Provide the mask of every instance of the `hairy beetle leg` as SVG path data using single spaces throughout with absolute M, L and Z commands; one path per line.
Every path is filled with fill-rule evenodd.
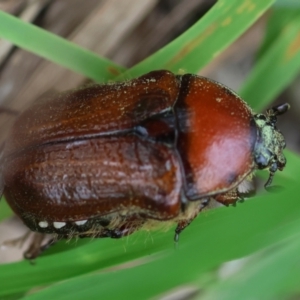
M 177 226 L 175 230 L 174 241 L 176 244 L 179 240 L 179 236 L 182 231 L 188 226 L 190 225 L 193 220 L 197 217 L 199 213 L 209 205 L 210 199 L 208 198 L 203 200 L 202 200 L 198 206 L 198 210 L 194 210 L 194 212 L 195 212 L 193 216 L 189 218 L 185 218 L 177 223 Z M 185 205 L 185 211 L 188 209 Z
M 40 254 L 46 250 L 52 245 L 56 242 L 56 239 L 52 237 L 49 237 L 49 235 L 30 231 L 27 231 L 25 234 L 17 238 L 9 240 L 3 242 L 2 246 L 15 247 L 22 247 L 28 242 L 29 244 L 23 255 L 25 259 L 32 260 L 39 256 Z
M 55 244 L 57 240 L 58 239 L 53 238 L 53 237 L 47 240 L 46 240 L 46 234 L 36 233 L 34 233 L 30 244 L 26 251 L 24 253 L 24 258 L 30 260 L 32 263 L 33 261 L 33 260 L 39 256 L 46 250 L 51 246 Z M 45 244 L 45 239 L 46 241 L 46 243 Z
M 25 234 L 19 237 L 12 239 L 4 241 L 1 245 L 2 246 L 7 247 L 5 246 L 11 247 L 9 246 L 16 247 L 20 247 L 20 249 L 29 238 L 32 233 L 32 232 L 28 230 Z
M 240 198 L 240 196 L 237 188 L 234 189 L 228 192 L 221 194 L 215 195 L 214 198 L 217 201 L 222 204 L 226 206 L 229 206 L 230 204 L 235 205 L 236 203 Z
M 131 216 L 119 221 L 119 223 L 114 225 L 113 228 L 105 227 L 101 226 L 86 232 L 82 232 L 82 233 L 78 235 L 78 237 L 83 238 L 103 238 L 107 237 L 117 239 L 122 237 L 127 236 L 138 230 L 144 225 L 145 221 L 145 220 L 140 218 L 140 217 L 135 216 Z M 68 236 L 63 236 L 64 238 L 68 238 Z

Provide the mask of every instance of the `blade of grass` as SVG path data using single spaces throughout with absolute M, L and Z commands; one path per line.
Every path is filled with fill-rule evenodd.
M 136 77 L 154 69 L 159 69 L 163 68 L 178 72 L 179 69 L 184 69 L 189 72 L 194 73 L 204 66 L 220 53 L 253 23 L 275 0 L 268 0 L 262 1 L 234 0 L 230 1 L 224 0 L 220 0 L 209 13 L 186 32 L 177 39 L 141 63 L 137 65 L 130 70 L 122 77 L 127 78 Z M 54 62 L 78 72 L 97 81 L 104 81 L 114 77 L 124 69 L 111 62 L 75 45 L 30 24 L 25 23 L 18 19 L 3 12 L 0 12 L 0 37 L 4 38 L 25 49 L 33 52 Z
M 217 56 L 237 38 L 252 24 L 259 18 L 274 1 L 272 0 L 257 1 L 239 0 L 220 0 L 214 5 L 212 9 L 193 26 L 182 35 L 160 50 L 140 63 L 136 65 L 121 76 L 127 78 L 136 77 L 154 69 L 167 69 L 176 73 L 183 68 L 186 72 L 193 73 L 197 72 Z
M 288 162 L 284 172 L 280 173 L 281 176 L 287 177 L 291 180 L 293 180 L 298 181 L 299 177 L 300 163 L 300 156 L 295 153 L 291 152 L 292 151 L 285 150 L 284 153 Z
M 12 215 L 12 212 L 10 208 L 4 199 L 3 197 L 0 202 L 0 221 L 1 221 L 6 218 L 7 218 Z
M 274 6 L 270 11 L 270 15 L 267 22 L 266 27 L 266 31 L 264 39 L 262 43 L 258 52 L 257 59 L 259 59 L 265 52 L 269 50 L 278 39 L 281 38 L 280 33 L 285 29 L 283 28 L 288 27 L 291 22 L 291 20 L 295 20 L 299 19 L 299 13 L 300 9 L 277 8 Z
M 284 7 L 295 8 L 299 8 L 300 6 L 300 2 L 297 0 L 276 0 L 275 4 L 274 5 L 274 6 L 279 7 Z
M 0 10 L 0 38 L 5 39 L 22 48 L 58 64 L 76 72 L 78 72 L 88 77 L 97 81 L 106 81 L 113 78 L 124 70 L 124 68 L 104 58 L 102 58 L 94 53 L 78 46 L 62 38 L 19 19 Z
M 300 220 L 296 221 L 292 228 L 287 229 L 283 232 L 286 236 L 280 243 L 270 246 L 263 251 L 255 255 L 244 265 L 242 269 L 231 277 L 218 283 L 210 288 L 208 292 L 200 298 L 204 300 L 215 299 L 234 300 L 242 299 L 246 300 L 255 299 L 286 299 L 290 297 L 293 290 L 299 289 L 300 265 L 299 253 L 300 249 L 299 228 L 300 224 Z
M 278 36 L 275 42 L 271 43 L 268 50 L 264 50 L 264 54 L 260 58 L 249 76 L 240 91 L 240 95 L 257 110 L 260 111 L 273 99 L 282 91 L 283 91 L 299 72 L 300 68 L 300 11 L 292 17 L 294 18 L 290 18 L 288 23 L 281 31 L 277 33 Z M 286 10 L 278 11 L 279 14 L 284 14 Z M 277 22 L 277 18 L 275 19 L 271 19 L 271 22 Z
M 110 245 L 115 242 L 114 247 L 108 248 L 107 252 L 114 252 L 112 249 L 116 249 L 115 248 L 117 244 L 120 248 L 120 241 L 103 241 L 105 240 L 98 241 L 89 245 L 83 250 L 84 246 L 79 252 L 75 252 L 75 255 L 72 255 L 73 250 L 69 251 L 66 255 L 61 256 L 63 253 L 57 253 L 59 254 L 51 258 L 51 255 L 45 256 L 39 259 L 38 263 L 40 266 L 39 270 L 35 269 L 31 272 L 29 268 L 32 267 L 26 263 L 13 264 L 7 268 L 0 268 L 0 278 L 1 274 L 6 275 L 5 278 L 1 278 L 0 282 L 7 282 L 9 288 L 11 288 L 10 292 L 13 294 L 14 288 L 20 288 L 24 290 L 34 287 L 34 286 L 48 284 L 59 280 L 68 278 L 82 274 L 91 272 L 94 270 L 100 270 L 104 267 L 113 265 L 117 263 L 129 261 L 131 256 L 132 260 L 134 258 L 141 257 L 148 254 L 152 252 L 163 250 L 170 251 L 169 244 L 167 244 L 167 248 L 163 248 L 166 246 L 166 234 L 159 234 L 156 236 L 155 247 L 150 246 L 150 250 L 144 252 L 140 251 L 139 247 L 141 247 L 140 243 L 133 243 L 133 248 L 128 248 L 128 252 L 132 252 L 135 248 L 137 251 L 137 253 L 133 252 L 133 256 L 128 255 L 122 251 L 118 253 L 119 257 L 115 260 L 113 253 L 111 253 L 110 259 L 107 255 L 105 248 L 106 243 Z M 160 280 L 157 285 L 164 283 L 164 279 L 163 281 L 162 278 L 167 278 L 171 272 L 172 281 L 175 274 L 180 280 L 181 278 L 177 272 L 179 271 L 184 274 L 189 272 L 189 268 L 193 270 L 190 264 L 185 267 L 177 262 L 182 260 L 180 259 L 189 258 L 191 261 L 194 257 L 199 259 L 199 252 L 190 257 L 190 253 L 189 249 L 195 250 L 195 251 L 199 249 L 201 255 L 200 258 L 206 257 L 208 253 L 208 262 L 209 261 L 208 265 L 211 266 L 221 262 L 214 260 L 213 262 L 210 260 L 214 259 L 210 256 L 210 252 L 205 251 L 215 249 L 215 250 L 219 249 L 219 244 L 214 243 L 214 244 L 209 243 L 209 247 L 207 249 L 206 245 L 202 250 L 202 242 L 206 242 L 207 238 L 203 240 L 200 240 L 200 244 L 195 245 L 193 244 L 188 244 L 188 249 L 182 253 L 183 257 L 180 256 L 175 259 L 171 260 L 169 263 L 165 265 L 159 260 L 159 265 L 154 266 L 159 270 L 165 270 L 167 271 L 157 275 L 161 275 L 156 279 L 154 275 L 149 276 L 148 272 L 144 270 L 143 273 L 135 274 L 139 276 L 136 276 L 129 282 L 125 280 L 129 273 L 122 274 L 126 277 L 122 279 L 127 285 L 127 291 L 125 286 L 126 293 L 129 293 L 128 289 L 133 287 L 132 286 L 137 286 L 140 293 L 140 288 L 145 284 L 149 284 L 148 280 L 144 283 L 145 278 L 147 278 L 154 283 Z M 194 237 L 196 236 L 200 239 L 207 236 L 211 239 L 213 233 L 217 238 L 221 235 L 216 231 L 210 230 L 210 226 L 203 226 L 202 222 L 201 228 L 200 227 L 196 230 L 192 231 Z M 208 221 L 213 223 L 219 226 L 220 223 L 227 224 L 226 221 L 223 223 L 222 215 L 216 215 L 219 216 L 217 219 L 212 218 L 211 220 L 209 213 L 208 215 L 202 216 L 202 221 L 204 217 L 208 217 Z M 90 284 L 90 293 L 94 293 L 95 296 L 98 292 L 98 289 L 103 287 L 102 286 L 98 287 L 99 283 L 102 277 L 95 279 L 95 286 Z M 93 266 L 97 261 L 98 263 L 100 259 L 101 263 L 91 267 L 91 265 L 89 270 L 84 268 L 80 270 L 79 268 L 81 264 L 82 265 L 86 266 L 86 264 L 90 262 Z M 174 281 L 164 287 L 159 287 L 158 291 L 151 291 L 152 294 L 170 286 L 173 286 Z M 14 283 L 14 279 L 21 283 L 18 287 L 11 285 L 10 287 L 10 282 Z M 289 199 L 292 195 L 289 193 L 285 193 L 281 195 L 285 199 Z M 119 292 L 119 296 L 122 295 L 123 290 L 121 289 L 117 291 L 113 287 L 113 293 L 115 296 L 117 292 Z M 203 268 L 202 271 L 208 268 L 207 264 L 205 263 L 202 265 L 202 260 L 197 263 L 202 266 Z M 111 276 L 111 283 L 115 283 L 120 281 L 115 281 L 114 276 Z M 78 288 L 80 288 L 80 284 L 75 290 L 73 284 L 73 291 L 78 293 Z M 164 247 L 160 248 L 161 246 L 157 245 L 161 240 Z M 260 216 L 264 216 L 263 211 L 261 214 L 255 215 L 255 218 Z M 212 254 L 216 255 L 216 259 L 219 254 L 212 251 Z M 88 248 L 93 244 L 95 244 L 94 248 Z M 170 241 L 172 234 L 168 234 Z M 95 257 L 93 251 L 99 256 Z M 94 282 L 92 281 L 87 281 L 87 284 Z M 170 269 L 166 269 L 170 264 L 171 268 Z M 243 221 L 237 224 L 245 224 Z M 7 285 L 4 289 L 7 293 Z M 116 279 L 121 278 L 119 274 Z M 18 274 L 18 278 L 15 278 L 16 274 Z M 0 294 L 3 290 L 1 286 Z M 131 238 L 135 239 L 137 235 Z M 154 286 L 148 287 L 147 285 L 147 289 L 148 289 Z M 121 245 L 123 250 L 124 244 Z M 221 260 L 224 259 L 224 255 L 223 258 L 221 256 Z M 188 236 L 185 232 L 186 238 Z M 143 240 L 143 247 L 145 240 Z M 261 198 L 260 201 L 264 201 Z M 234 224 L 234 228 L 237 226 Z M 257 230 L 257 227 L 253 228 Z M 51 265 L 54 268 L 50 268 Z M 199 271 L 197 268 L 195 271 Z M 61 275 L 63 269 L 63 273 L 61 277 Z M 282 212 L 284 217 L 284 212 Z M 183 267 L 182 270 L 179 269 Z M 42 277 L 45 275 L 47 277 Z M 179 282 L 184 282 L 184 280 Z M 289 205 L 289 202 L 286 204 Z M 195 264 L 192 266 L 195 267 Z M 194 238 L 190 236 L 190 238 Z M 80 258 L 84 258 L 83 260 Z M 140 286 L 138 285 L 140 282 Z M 200 272 L 201 274 L 201 267 Z M 190 280 L 191 278 L 187 279 Z
M 160 270 L 176 274 L 177 269 L 184 273 L 190 273 L 191 264 L 185 261 L 188 259 L 198 265 L 192 274 L 200 274 L 208 269 L 224 261 L 248 254 L 264 245 L 265 239 L 261 237 L 282 222 L 298 217 L 297 211 L 300 204 L 298 200 L 298 192 L 290 191 L 286 188 L 285 192 L 277 195 L 264 195 L 237 207 L 237 209 L 231 208 L 219 209 L 202 214 L 184 233 L 181 238 L 179 251 L 175 251 L 179 257 L 174 257 L 169 263 L 174 266 L 169 270 L 169 266 L 161 264 Z M 142 231 L 122 241 L 108 240 L 97 240 L 82 247 L 78 246 L 73 249 L 54 255 L 47 255 L 38 259 L 34 266 L 24 262 L 0 266 L 0 296 L 29 289 L 35 286 L 44 285 L 57 281 L 92 272 L 134 259 L 162 251 L 168 256 L 173 255 L 174 251 L 172 241 L 173 232 L 165 233 L 152 233 L 152 241 L 148 239 L 146 244 L 147 237 Z M 247 240 L 237 244 L 245 233 Z M 179 265 L 177 261 L 182 261 L 186 263 L 186 267 Z M 160 255 L 151 258 L 155 260 L 160 259 Z M 285 199 L 285 205 L 282 205 L 282 199 Z M 14 284 L 16 279 L 19 285 Z M 170 284 L 176 283 L 172 280 Z M 233 249 L 231 245 L 236 245 Z M 218 249 L 222 249 L 221 254 Z M 269 209 L 272 204 L 272 210 Z M 169 258 L 165 257 L 164 261 Z
M 64 299 L 79 299 L 83 296 L 90 298 L 100 295 L 104 298 L 117 299 L 121 294 L 123 298 L 138 299 L 148 299 L 175 287 L 179 285 L 190 284 L 196 285 L 197 279 L 205 272 L 218 266 L 223 262 L 241 257 L 249 254 L 256 250 L 261 249 L 267 245 L 283 238 L 285 234 L 275 235 L 277 231 L 284 230 L 285 225 L 295 221 L 299 222 L 299 217 L 296 212 L 300 210 L 300 205 L 297 194 L 300 192 L 299 187 L 291 191 L 249 201 L 235 208 L 222 208 L 202 214 L 182 235 L 179 247 L 176 251 L 169 249 L 166 256 L 158 256 L 155 261 L 119 271 L 85 276 L 52 286 L 24 299 L 43 299 L 47 298 Z M 282 205 L 282 199 L 285 199 L 285 206 Z

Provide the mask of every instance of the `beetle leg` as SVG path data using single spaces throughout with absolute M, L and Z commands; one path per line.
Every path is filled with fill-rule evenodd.
M 226 193 L 220 194 L 215 195 L 213 198 L 220 203 L 226 206 L 228 206 L 231 204 L 235 205 L 238 200 L 240 199 L 240 195 L 238 189 L 239 188 L 234 188 L 236 189 L 230 190 L 230 191 Z
M 247 178 L 240 183 L 237 187 L 227 192 L 222 194 L 218 194 L 212 197 L 215 199 L 215 200 L 222 204 L 226 206 L 231 205 L 229 204 L 235 205 L 237 201 L 241 202 L 245 201 L 243 195 L 250 195 L 254 190 L 253 182 L 252 181 L 251 176 Z
M 94 237 L 97 238 L 109 237 L 112 238 L 117 239 L 130 234 L 133 233 L 133 231 L 131 232 L 130 233 L 128 228 L 125 228 L 121 229 L 117 229 L 109 230 L 111 229 L 106 229 Z M 136 230 L 135 228 L 134 232 L 135 230 Z
M 56 243 L 57 239 L 53 237 L 46 241 L 47 242 L 43 244 L 43 243 L 45 240 L 46 235 L 44 234 L 38 233 L 34 233 L 34 235 L 28 248 L 24 253 L 24 258 L 30 260 L 31 262 L 51 246 Z
M 96 233 L 91 232 L 83 233 L 78 236 L 81 238 L 103 238 L 107 237 L 114 238 L 120 238 L 126 235 L 127 231 L 126 230 L 112 229 L 106 229 L 106 228 Z
M 146 222 L 138 219 L 137 220 L 129 221 L 125 222 L 123 225 L 118 228 L 112 229 L 105 229 L 103 233 L 102 234 L 102 238 L 104 233 L 105 238 L 106 237 L 115 238 L 119 238 L 130 235 L 142 227 L 142 225 Z
M 190 225 L 190 224 L 197 216 L 209 203 L 209 198 L 205 199 L 201 199 L 198 203 L 194 202 L 188 202 L 190 203 L 185 205 L 185 210 L 181 212 L 183 213 L 182 219 L 178 221 L 177 226 L 175 230 L 174 241 L 177 243 L 179 239 L 179 235 L 186 227 Z M 183 215 L 186 214 L 186 216 Z
M 244 202 L 244 198 L 242 194 L 239 192 L 238 188 L 237 188 L 223 194 L 219 194 L 213 197 L 215 200 L 224 205 L 227 206 L 231 205 L 236 206 L 236 203 L 239 202 Z
M 127 236 L 133 233 L 137 230 L 141 228 L 145 221 L 144 219 L 133 216 L 134 217 L 127 218 L 121 221 L 119 224 L 115 225 L 111 228 L 108 227 L 95 230 L 95 231 L 92 230 L 88 232 L 84 232 L 79 235 L 80 238 L 92 237 L 93 238 L 102 238 L 106 237 L 115 238 L 120 238 L 126 236 Z
M 19 246 L 21 248 L 28 239 L 32 232 L 28 230 L 25 234 L 20 237 L 9 240 L 4 241 L 2 245 L 0 246 L 10 246 L 15 247 Z
M 24 258 L 29 260 L 33 260 L 37 257 L 43 252 L 56 242 L 56 239 L 51 236 L 49 239 L 49 235 L 30 231 L 27 231 L 25 234 L 20 237 L 10 240 L 5 241 L 3 244 L 5 246 L 18 246 L 23 247 L 24 244 L 28 242 L 30 244 L 29 245 L 23 254 Z
M 179 240 L 179 236 L 182 231 L 188 226 L 190 225 L 190 224 L 197 215 L 195 215 L 195 217 L 191 219 L 186 220 L 178 222 L 177 225 L 176 229 L 175 230 L 174 241 L 177 243 Z

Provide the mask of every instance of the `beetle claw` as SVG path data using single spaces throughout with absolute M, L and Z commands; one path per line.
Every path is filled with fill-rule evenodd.
M 179 232 L 176 232 L 175 230 L 174 241 L 176 244 L 177 244 L 179 240 Z

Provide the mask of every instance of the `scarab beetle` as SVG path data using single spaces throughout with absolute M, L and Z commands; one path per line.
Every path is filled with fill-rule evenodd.
M 161 70 L 152 72 L 131 81 L 102 85 L 93 85 L 41 99 L 17 117 L 3 151 L 1 162 L 1 187 L 7 201 L 13 210 L 32 231 L 55 234 L 60 238 L 81 237 L 105 237 L 118 238 L 132 233 L 138 229 L 150 224 L 173 221 L 177 223 L 176 236 L 191 222 L 211 199 L 227 205 L 234 203 L 239 199 L 239 188 L 245 180 L 249 180 L 256 169 L 268 169 L 270 174 L 266 185 L 270 185 L 275 172 L 284 168 L 286 160 L 282 152 L 285 147 L 284 137 L 276 127 L 277 116 L 288 110 L 288 104 L 279 105 L 262 114 L 254 114 L 244 101 L 228 88 L 210 79 L 190 74 L 176 76 L 168 71 Z

